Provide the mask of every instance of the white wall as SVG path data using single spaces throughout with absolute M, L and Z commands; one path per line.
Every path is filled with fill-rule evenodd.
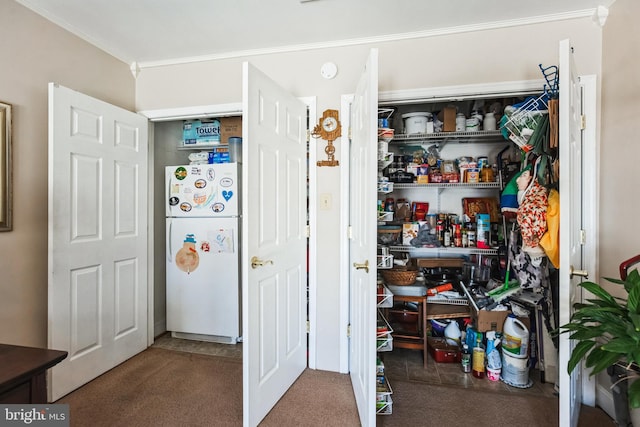
M 248 60 L 296 96 L 318 96 L 318 116 L 327 108 L 340 109 L 340 95 L 352 93 L 371 46 L 378 48 L 380 53 L 379 90 L 384 91 L 523 80 L 536 80 L 542 77 L 537 64 L 546 66 L 557 64 L 558 40 L 571 38 L 575 48 L 575 57 L 582 74 L 596 74 L 600 73 L 601 45 L 601 29 L 588 18 L 574 20 L 395 42 L 265 55 L 142 69 L 136 83 L 136 109 L 141 110 L 236 102 L 241 101 L 241 61 Z M 342 236 L 338 232 L 341 193 L 348 190 L 340 187 L 340 168 L 317 168 L 316 194 L 330 193 L 333 203 L 333 209 L 318 212 L 318 270 L 317 369 L 339 371 L 339 334 L 345 333 L 338 328 L 338 306 L 348 302 L 339 300 L 338 292 L 340 284 L 339 267 L 341 260 L 338 250 Z M 339 74 L 332 80 L 324 80 L 320 74 L 320 66 L 328 60 L 337 64 Z M 324 158 L 324 143 L 316 146 L 318 158 Z M 337 140 L 337 146 L 346 142 Z
M 637 163 L 640 156 L 640 138 L 637 131 L 640 114 L 640 45 L 640 28 L 636 20 L 640 14 L 640 3 L 636 0 L 618 0 L 612 5 L 603 33 L 601 143 L 600 154 L 599 255 L 599 267 L 600 277 L 592 279 L 603 283 L 609 292 L 617 296 L 626 297 L 625 293 L 619 286 L 603 281 L 601 277 L 619 278 L 618 268 L 620 263 L 640 253 L 639 234 L 636 227 L 640 203 L 637 187 Z M 597 403 L 606 409 L 610 416 L 615 417 L 610 380 L 605 372 L 597 376 L 598 386 Z
M 134 80 L 127 65 L 39 16 L 12 0 L 1 0 L 0 5 L 0 100 L 13 105 L 13 231 L 0 233 L 0 343 L 42 347 L 47 346 L 47 294 L 48 278 L 47 231 L 48 177 L 47 173 L 48 139 L 48 101 L 47 86 L 49 82 L 54 82 L 130 110 L 134 109 Z

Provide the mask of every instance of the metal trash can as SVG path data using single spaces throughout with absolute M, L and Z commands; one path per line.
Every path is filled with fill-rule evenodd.
M 607 368 L 607 372 L 613 385 L 611 390 L 614 403 L 615 415 L 616 424 L 621 427 L 632 427 L 632 423 L 630 418 L 627 392 L 628 384 L 627 380 L 622 380 L 620 379 L 626 377 L 628 373 L 624 367 L 615 364 Z

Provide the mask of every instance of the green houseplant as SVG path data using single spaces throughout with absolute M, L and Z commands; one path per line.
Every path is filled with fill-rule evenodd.
M 569 359 L 567 370 L 569 375 L 584 357 L 586 367 L 591 369 L 590 377 L 595 375 L 612 365 L 617 364 L 624 366 L 629 374 L 625 379 L 634 379 L 639 377 L 640 355 L 640 275 L 637 270 L 632 270 L 624 280 L 605 278 L 607 281 L 624 286 L 628 296 L 626 300 L 612 295 L 596 283 L 587 281 L 579 285 L 595 296 L 584 303 L 574 303 L 575 311 L 571 317 L 570 322 L 559 327 L 556 333 L 570 333 L 570 338 L 578 342 Z M 640 408 L 640 381 L 630 381 L 628 389 L 629 408 Z

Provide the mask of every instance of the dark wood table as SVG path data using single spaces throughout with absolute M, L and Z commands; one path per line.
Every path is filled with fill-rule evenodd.
M 46 370 L 60 362 L 67 357 L 67 351 L 61 351 L 4 344 L 0 344 L 0 404 L 21 404 L 25 403 L 42 404 L 47 404 Z

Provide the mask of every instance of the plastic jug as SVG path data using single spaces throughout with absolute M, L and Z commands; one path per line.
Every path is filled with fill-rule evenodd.
M 515 357 L 520 358 L 528 358 L 528 349 L 529 331 L 525 324 L 516 318 L 515 314 L 510 314 L 506 319 L 503 328 L 503 337 L 502 346 L 503 350 Z
M 460 345 L 461 333 L 458 323 L 454 320 L 451 320 L 447 326 L 446 326 L 444 331 L 444 335 L 448 344 L 458 346 Z

